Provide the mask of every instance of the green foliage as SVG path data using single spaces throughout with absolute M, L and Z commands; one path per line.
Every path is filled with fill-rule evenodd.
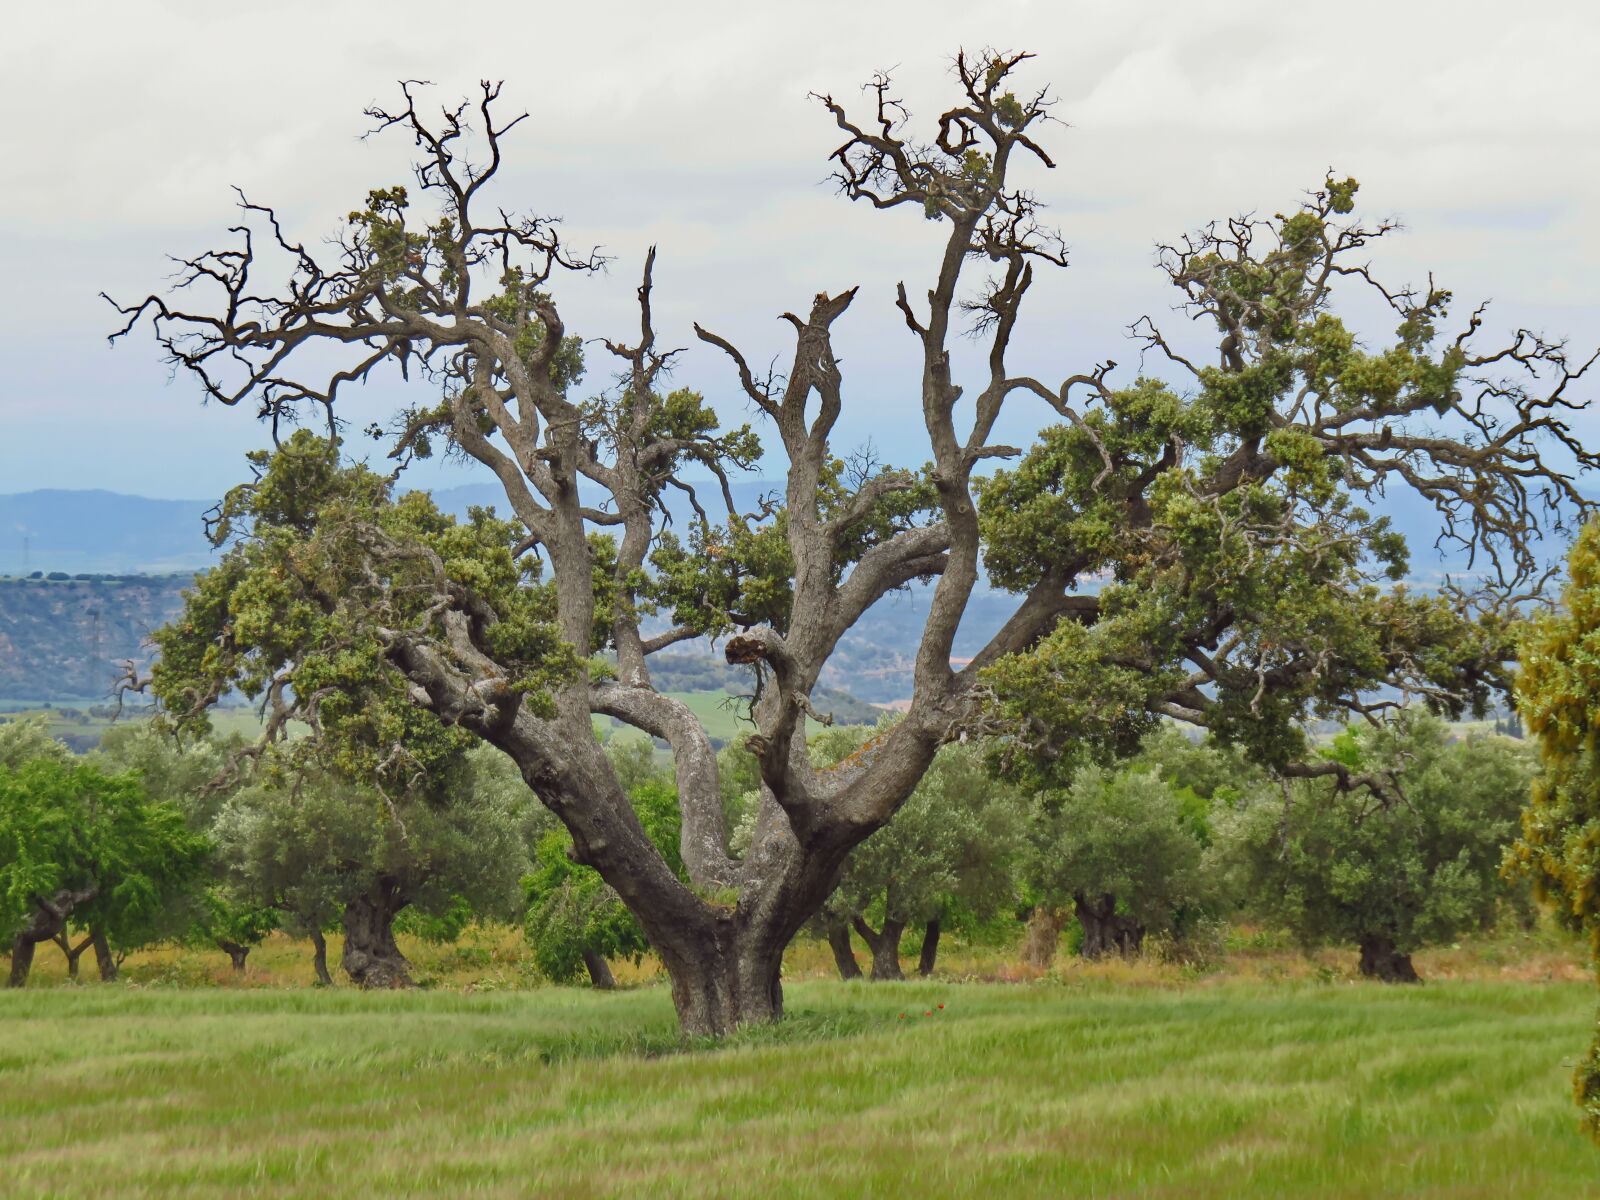
M 539 971 L 552 982 L 567 983 L 579 978 L 585 970 L 584 953 L 636 961 L 650 948 L 642 929 L 617 894 L 593 868 L 577 864 L 571 857 L 573 842 L 565 828 L 556 827 L 543 834 L 534 849 L 534 870 L 523 878 L 522 887 L 527 909 L 523 928 Z M 643 738 L 621 738 L 608 743 L 607 752 L 646 833 L 679 878 L 687 880 L 679 849 L 681 822 L 676 791 L 668 776 L 654 766 L 652 743 Z
M 985 768 L 983 751 L 971 743 L 942 746 L 916 789 L 887 825 L 873 833 L 851 852 L 839 885 L 825 906 L 825 914 L 835 920 L 865 915 L 911 925 L 942 918 L 976 924 L 1015 904 L 1017 897 L 1017 866 L 1023 847 L 1024 802 L 1018 791 L 994 780 Z M 835 764 L 854 753 L 883 730 L 846 726 L 816 734 L 808 741 L 813 760 L 823 767 Z
M 1285 924 L 1303 945 L 1350 944 L 1381 938 L 1403 954 L 1491 925 L 1508 893 L 1497 872 L 1533 770 L 1524 749 L 1508 739 L 1478 736 L 1452 742 L 1440 721 L 1409 711 L 1377 730 L 1365 730 L 1335 746 L 1331 757 L 1354 760 L 1362 770 L 1393 773 L 1403 796 L 1387 800 L 1362 788 L 1340 790 L 1332 779 L 1299 781 L 1285 791 L 1262 788 L 1237 809 L 1221 809 L 1216 817 L 1219 857 L 1235 873 L 1239 892 L 1258 914 Z
M 1071 910 L 1079 900 L 1095 906 L 1111 896 L 1116 915 L 1130 921 L 1141 938 L 1147 933 L 1170 933 L 1181 940 L 1217 905 L 1216 886 L 1202 863 L 1209 836 L 1212 798 L 1222 785 L 1214 784 L 1215 764 L 1202 762 L 1207 752 L 1194 747 L 1186 754 L 1164 738 L 1161 742 L 1152 752 L 1117 770 L 1091 764 L 1079 768 L 1068 787 L 1043 791 L 1034 798 L 1028 824 L 1027 882 L 1035 895 L 1048 907 Z M 1191 783 L 1180 783 L 1186 768 L 1214 790 L 1203 794 Z
M 352 778 L 378 778 L 399 789 L 436 771 L 472 744 L 468 733 L 444 726 L 409 699 L 403 678 L 388 667 L 386 628 L 438 634 L 429 602 L 442 586 L 469 589 L 493 615 L 482 636 L 516 690 L 539 712 L 549 707 L 549 688 L 578 669 L 579 659 L 556 631 L 552 590 L 537 580 L 537 567 L 515 558 L 522 527 L 475 508 L 466 524 L 440 513 L 426 494 L 413 492 L 393 499 L 390 482 L 361 466 L 340 466 L 335 445 L 299 429 L 276 452 L 251 454 L 256 480 L 230 490 L 220 509 L 212 539 L 229 548 L 216 568 L 197 579 L 181 617 L 154 635 L 162 656 L 153 671 L 153 690 L 180 728 L 206 729 L 206 707 L 231 689 L 272 703 L 292 694 L 301 706 L 312 704 L 321 736 L 296 747 L 294 753 Z
M 0 723 L 0 769 L 14 769 L 30 762 L 45 760 L 64 764 L 71 760 L 71 753 L 64 744 L 50 735 L 44 716 L 32 716 L 19 719 L 11 719 Z
M 1508 869 L 1532 880 L 1536 895 L 1552 906 L 1564 925 L 1587 934 L 1596 960 L 1600 964 L 1600 521 L 1589 521 L 1571 548 L 1561 606 L 1535 615 L 1522 630 L 1515 696 L 1528 734 L 1537 748 L 1542 770 L 1534 780 L 1521 823 L 1521 835 L 1507 855 Z M 1575 1076 L 1575 1092 L 1590 1133 L 1600 1142 L 1600 1037 L 1599 1033 Z
M 1099 580 L 1097 612 L 1056 628 L 1034 652 L 1001 661 L 987 672 L 1004 735 L 997 745 L 1001 769 L 1031 786 L 1065 785 L 1084 761 L 1110 762 L 1129 754 L 1154 724 L 1153 709 L 1202 711 L 1213 736 L 1267 765 L 1280 766 L 1310 753 L 1301 729 L 1305 717 L 1338 717 L 1358 697 L 1406 675 L 1447 715 L 1478 712 L 1507 680 L 1500 665 L 1513 657 L 1510 624 L 1499 616 L 1471 617 L 1443 597 L 1413 595 L 1393 585 L 1407 570 L 1405 541 L 1365 504 L 1380 496 L 1382 475 L 1351 471 L 1324 429 L 1304 416 L 1308 395 L 1326 412 L 1361 414 L 1362 421 L 1449 404 L 1464 364 L 1459 346 L 1433 344 L 1450 295 L 1435 289 L 1408 306 L 1390 349 L 1362 350 L 1322 287 L 1333 217 L 1353 205 L 1354 180 L 1331 180 L 1298 211 L 1269 222 L 1244 241 L 1205 237 L 1168 265 L 1195 315 L 1211 317 L 1223 334 L 1221 365 L 1196 369 L 1197 390 L 1185 396 L 1149 377 L 1100 394 L 1076 422 L 1047 429 L 1016 465 L 997 471 L 979 495 L 985 562 L 996 585 L 1023 593 L 1043 582 L 1088 590 Z M 1198 665 L 1205 692 L 1188 691 Z
M 49 753 L 14 766 L 0 766 L 0 940 L 7 940 L 38 911 L 37 897 L 51 898 L 60 890 L 86 895 L 72 910 L 73 920 L 99 929 L 120 948 L 132 948 L 151 940 L 167 906 L 193 884 L 204 864 L 206 840 L 188 829 L 181 813 L 170 804 L 151 801 L 132 774 L 109 775 L 86 763 L 64 761 Z

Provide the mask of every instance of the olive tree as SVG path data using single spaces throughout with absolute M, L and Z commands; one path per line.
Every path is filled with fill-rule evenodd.
M 849 944 L 849 929 L 858 933 L 871 952 L 872 980 L 901 980 L 900 944 L 907 927 L 921 927 L 920 975 L 932 974 L 944 923 L 957 912 L 982 920 L 1015 901 L 1025 808 L 1020 793 L 988 775 L 978 746 L 954 744 L 941 748 L 917 788 L 888 825 L 871 835 L 850 853 L 838 887 L 820 911 L 819 922 L 844 979 L 861 974 Z M 827 766 L 858 750 L 875 731 L 861 727 L 827 731 L 810 739 L 813 757 Z
M 219 567 L 211 601 L 185 616 L 193 648 L 165 702 L 195 709 L 235 685 L 242 658 L 288 710 L 319 706 L 336 646 L 359 645 L 362 671 L 386 673 L 417 709 L 500 748 L 638 920 L 668 971 L 682 1028 L 705 1035 L 780 1015 L 782 950 L 832 891 L 848 854 L 905 803 L 939 748 L 975 719 L 992 688 L 1018 760 L 1138 732 L 1158 712 L 1207 725 L 1288 769 L 1329 770 L 1305 757 L 1298 716 L 1355 703 L 1383 682 L 1423 690 L 1444 709 L 1482 701 L 1510 650 L 1498 618 L 1475 619 L 1454 597 L 1416 597 L 1371 577 L 1373 556 L 1400 577 L 1400 541 L 1361 502 L 1404 483 L 1438 507 L 1447 535 L 1495 554 L 1513 579 L 1533 566 L 1526 536 L 1545 511 L 1582 498 L 1539 449 L 1554 440 L 1586 467 L 1596 461 L 1562 420 L 1576 369 L 1560 346 L 1525 332 L 1491 345 L 1482 309 L 1451 326 L 1449 292 L 1385 284 L 1366 264 L 1390 226 L 1354 220 L 1355 183 L 1331 179 L 1285 216 L 1216 223 L 1167 248 L 1163 264 L 1196 326 L 1182 339 L 1141 321 L 1141 360 L 1171 377 L 1118 378 L 1112 362 L 1062 366 L 1055 384 L 1015 370 L 1011 349 L 1035 275 L 1067 263 L 1027 176 L 1048 167 L 1049 93 L 1017 83 L 1028 55 L 987 52 L 954 60 L 955 103 L 920 129 L 885 75 L 869 82 L 863 114 L 828 94 L 816 100 L 841 137 L 830 161 L 843 196 L 928 231 L 927 281 L 893 290 L 911 352 L 902 378 L 926 436 L 925 471 L 877 464 L 833 443 L 848 391 L 833 332 L 862 294 L 856 285 L 819 293 L 787 323 L 783 370 L 697 324 L 773 441 L 764 462 L 784 469 L 778 503 L 740 513 L 726 481 L 762 454 L 755 429 L 723 429 L 702 396 L 665 385 L 677 351 L 657 340 L 653 250 L 643 255 L 636 334 L 601 341 L 621 370 L 616 387 L 580 394 L 579 340 L 561 316 L 563 279 L 601 267 L 550 219 L 511 212 L 494 191 L 511 132 L 538 126 L 501 115 L 499 86 L 430 115 L 409 83 L 395 107 L 370 110 L 375 129 L 415 143 L 417 187 L 376 186 L 329 241 L 296 235 L 272 209 L 245 199 L 229 245 L 184 257 L 174 291 L 121 305 L 121 336 L 148 322 L 171 362 L 219 404 L 252 406 L 276 433 L 314 413 L 336 434 L 348 390 L 377 377 L 414 379 L 423 396 L 374 427 L 399 466 L 442 445 L 493 474 L 522 533 L 509 549 L 543 573 L 510 579 L 439 549 L 440 534 L 311 497 L 262 510 L 259 543 L 339 544 L 341 558 L 285 553 L 277 576 Z M 907 713 L 887 736 L 828 772 L 812 766 L 803 744 L 813 688 L 843 635 L 885 594 L 923 577 L 934 581 Z M 760 805 L 747 855 L 729 854 L 713 743 L 690 709 L 651 686 L 650 656 L 681 640 L 718 633 L 730 662 L 752 667 Z M 642 828 L 593 728 L 602 714 L 670 744 L 682 817 L 681 880 Z M 951 664 L 953 639 L 980 576 L 980 551 L 994 583 L 1019 595 L 1014 613 L 967 664 Z M 1358 342 L 1335 308 L 1342 291 L 1361 291 L 1394 311 L 1394 339 Z M 1026 454 L 995 439 L 1003 410 L 1020 397 L 1057 420 Z M 682 539 L 657 524 L 665 493 L 690 489 L 699 512 Z M 239 602 L 297 619 L 230 621 L 228 588 Z M 953 352 L 968 332 L 982 349 L 970 371 Z M 584 667 L 595 649 L 615 651 L 615 669 Z M 980 489 L 979 472 L 1021 457 Z M 548 651 L 545 622 L 573 660 Z
M 1082 930 L 1081 954 L 1091 959 L 1115 952 L 1127 957 L 1139 953 L 1147 932 L 1183 932 L 1213 903 L 1213 889 L 1203 866 L 1209 806 L 1193 790 L 1174 788 L 1150 766 L 1140 765 L 1115 771 L 1091 764 L 1080 769 L 1068 787 L 1041 793 L 1035 799 L 1029 827 L 1029 883 L 1048 912 L 1071 910 Z
M 1534 772 L 1526 749 L 1509 739 L 1484 735 L 1451 741 L 1443 723 L 1411 711 L 1383 725 L 1345 737 L 1330 752 L 1354 769 L 1380 771 L 1394 776 L 1395 797 L 1339 790 L 1328 781 L 1304 781 L 1278 791 L 1267 788 L 1237 812 L 1218 811 L 1218 845 L 1237 866 L 1239 892 L 1259 915 L 1282 922 L 1306 947 L 1328 944 L 1357 945 L 1361 975 L 1386 982 L 1416 982 L 1413 951 L 1491 926 L 1510 895 L 1498 872 Z
M 327 771 L 287 769 L 271 762 L 227 800 L 213 826 L 219 858 L 227 865 L 229 893 L 250 907 L 282 913 L 289 930 L 314 938 L 319 982 L 330 983 L 321 932 L 334 926 L 343 930 L 342 966 L 352 981 L 365 988 L 411 987 L 410 965 L 395 940 L 395 920 L 405 911 L 448 917 L 465 900 L 476 912 L 506 920 L 518 910 L 517 882 L 527 868 L 529 822 L 523 798 L 477 787 L 472 763 L 460 762 L 422 787 L 394 794 Z

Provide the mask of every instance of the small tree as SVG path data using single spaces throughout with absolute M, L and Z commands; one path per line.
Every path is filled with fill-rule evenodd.
M 1171 786 L 1149 762 L 1114 771 L 1093 765 L 1081 768 L 1068 788 L 1043 792 L 1035 798 L 1029 828 L 1030 850 L 1029 881 L 1047 912 L 1072 911 L 1082 929 L 1081 953 L 1092 960 L 1114 951 L 1128 957 L 1139 952 L 1147 932 L 1184 932 L 1210 904 L 1213 892 L 1201 866 L 1206 836 L 1207 802 L 1191 789 Z M 1053 943 L 1037 956 L 1044 966 Z
M 958 907 L 964 914 L 980 920 L 1016 900 L 1016 870 L 1022 846 L 1022 801 L 1016 792 L 987 774 L 980 749 L 952 744 L 941 749 L 911 797 L 886 827 L 872 835 L 849 855 L 839 886 L 824 906 L 819 919 L 844 979 L 858 975 L 844 928 L 854 928 L 872 952 L 872 980 L 901 980 L 900 945 L 906 928 L 922 926 L 921 975 L 932 974 L 943 924 Z M 823 732 L 811 738 L 812 753 L 822 767 L 837 763 L 883 731 L 850 728 Z
M 1357 944 L 1362 975 L 1386 982 L 1416 982 L 1412 951 L 1491 925 L 1508 893 L 1497 872 L 1532 776 L 1531 759 L 1516 742 L 1488 735 L 1450 742 L 1447 728 L 1436 719 L 1409 711 L 1381 727 L 1343 736 L 1330 752 L 1354 770 L 1382 772 L 1395 782 L 1390 799 L 1364 790 L 1342 790 L 1326 780 L 1264 790 L 1234 815 L 1219 815 L 1218 831 L 1223 853 L 1237 864 L 1241 892 L 1261 915 L 1281 922 L 1305 945 Z
M 464 897 L 476 911 L 508 918 L 517 908 L 516 883 L 527 867 L 526 793 L 509 797 L 477 788 L 471 764 L 459 764 L 448 779 L 436 779 L 428 789 L 393 796 L 331 774 L 273 769 L 270 764 L 258 779 L 240 788 L 225 804 L 214 826 L 219 856 L 227 864 L 229 891 L 247 906 L 281 912 L 292 931 L 319 936 L 319 982 L 328 983 L 319 933 L 337 924 L 344 932 L 342 966 L 353 981 L 365 988 L 411 987 L 410 967 L 394 938 L 395 919 L 410 907 L 433 915 L 452 913 Z
M 71 921 L 88 927 L 104 979 L 116 975 L 111 942 L 128 949 L 150 941 L 172 899 L 193 885 L 202 868 L 207 848 L 204 839 L 188 830 L 181 813 L 170 805 L 149 802 L 133 775 L 109 776 L 87 764 L 63 762 L 52 756 L 13 767 L 0 766 L 0 937 L 11 941 L 10 987 L 25 985 L 37 945 L 63 933 Z
M 1567 578 L 1559 607 L 1535 616 L 1525 627 L 1520 647 L 1516 694 L 1519 711 L 1542 765 L 1521 818 L 1521 835 L 1507 855 L 1507 867 L 1515 875 L 1532 880 L 1536 895 L 1551 906 L 1562 924 L 1587 936 L 1600 965 L 1600 750 L 1595 731 L 1600 728 L 1600 678 L 1594 666 L 1600 659 L 1600 521 L 1590 521 L 1570 549 Z M 1576 1070 L 1573 1086 L 1589 1132 L 1600 1142 L 1600 1036 L 1600 1031 Z
M 130 771 L 137 775 L 151 799 L 170 804 L 182 811 L 191 830 L 210 837 L 216 817 L 240 779 L 228 769 L 228 756 L 243 747 L 237 736 L 221 741 L 207 736 L 182 740 L 158 723 L 139 722 L 115 725 L 105 733 L 90 759 L 110 771 Z M 280 924 L 280 913 L 241 897 L 227 884 L 228 866 L 214 853 L 207 858 L 209 883 L 180 899 L 162 919 L 167 934 L 190 944 L 217 948 L 226 953 L 235 972 L 243 972 L 250 951 Z

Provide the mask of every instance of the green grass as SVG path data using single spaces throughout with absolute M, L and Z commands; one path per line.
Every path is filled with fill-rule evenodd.
M 29 989 L 0 999 L 0 1191 L 16 1196 L 145 1195 L 801 1197 L 805 1196 L 1318 1197 L 1581 1197 L 1600 1188 L 1600 1153 L 1578 1133 L 1566 1076 L 1592 1025 L 1593 987 L 1580 983 L 1440 982 L 1414 988 L 1308 983 L 1135 986 L 1091 979 L 1069 984 L 792 984 L 789 1021 L 714 1049 L 679 1047 L 665 989 L 645 986 L 607 995 L 555 988 L 490 994 L 102 987 Z

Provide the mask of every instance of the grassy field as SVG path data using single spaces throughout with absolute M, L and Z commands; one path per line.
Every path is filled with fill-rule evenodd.
M 1078 967 L 1019 983 L 936 981 L 891 985 L 833 983 L 815 946 L 792 956 L 788 1021 L 715 1048 L 677 1043 L 668 995 L 647 966 L 624 974 L 638 983 L 606 996 L 569 988 L 524 988 L 510 938 L 491 932 L 453 948 L 408 948 L 435 989 L 387 996 L 299 987 L 304 949 L 277 937 L 257 954 L 247 987 L 194 987 L 156 981 L 228 977 L 214 955 L 130 960 L 128 985 L 65 987 L 47 960 L 36 988 L 0 995 L 0 1195 L 924 1197 L 1575 1197 L 1600 1194 L 1600 1153 L 1578 1133 L 1567 1077 L 1593 1022 L 1594 990 L 1537 937 L 1504 964 L 1471 945 L 1418 963 L 1433 981 L 1416 989 L 1357 983 L 1268 946 L 1237 948 L 1226 971 L 1206 977 L 1149 964 Z M 968 974 L 986 952 L 956 947 L 945 969 Z

